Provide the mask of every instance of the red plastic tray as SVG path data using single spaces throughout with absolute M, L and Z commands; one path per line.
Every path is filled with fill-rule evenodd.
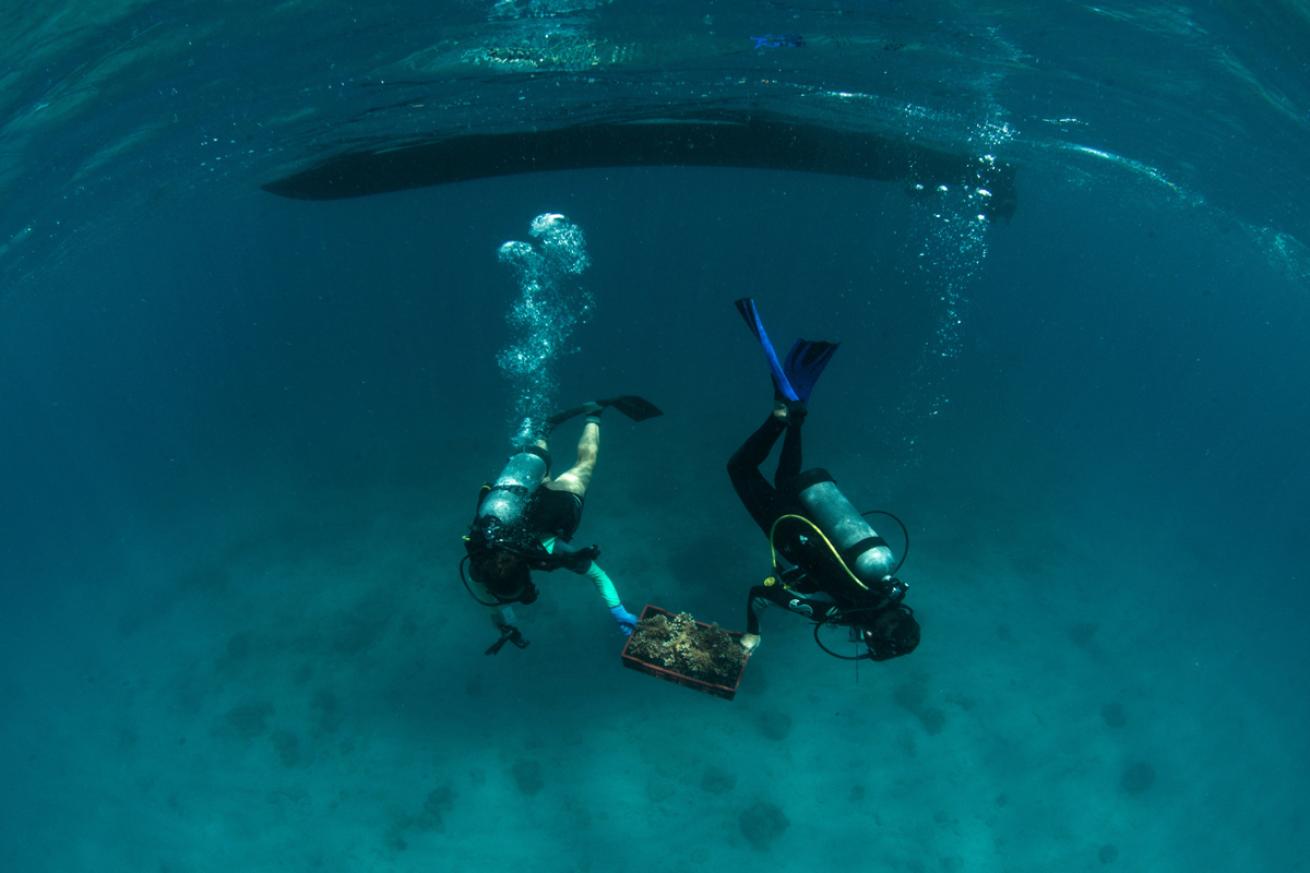
M 624 665 L 635 670 L 664 679 L 671 682 L 729 700 L 734 699 L 746 666 L 749 661 L 750 653 L 746 654 L 741 667 L 731 685 L 718 684 L 695 678 L 662 666 L 649 663 L 629 653 L 628 649 L 631 639 L 625 645 L 621 655 Z M 644 608 L 640 620 L 660 614 L 671 617 L 676 614 L 648 603 Z M 727 631 L 732 637 L 739 640 L 743 634 L 741 632 Z M 709 627 L 708 623 L 697 621 L 696 624 L 702 628 Z

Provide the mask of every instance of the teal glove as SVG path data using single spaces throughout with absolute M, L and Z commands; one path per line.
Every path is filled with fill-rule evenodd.
M 610 612 L 620 627 L 621 632 L 626 636 L 630 635 L 636 627 L 638 619 L 624 608 L 621 604 L 610 608 Z

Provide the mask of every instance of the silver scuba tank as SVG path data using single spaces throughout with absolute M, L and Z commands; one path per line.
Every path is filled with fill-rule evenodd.
M 484 497 L 477 510 L 477 522 L 482 524 L 510 528 L 521 522 L 534 493 L 548 472 L 550 464 L 549 453 L 534 444 L 523 448 L 510 456 L 501 472 Z
M 816 468 L 801 473 L 793 480 L 790 486 L 805 514 L 828 538 L 854 576 L 871 591 L 882 592 L 895 599 L 901 586 L 890 577 L 895 565 L 891 550 L 868 521 L 838 489 L 833 478 L 825 469 Z

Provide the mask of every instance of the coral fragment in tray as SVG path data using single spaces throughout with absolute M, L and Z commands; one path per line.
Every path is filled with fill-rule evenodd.
M 741 634 L 724 630 L 715 625 L 697 621 L 688 613 L 673 613 L 648 604 L 643 611 L 640 621 L 624 648 L 622 658 L 628 667 L 728 699 L 734 697 L 749 656 L 740 643 Z

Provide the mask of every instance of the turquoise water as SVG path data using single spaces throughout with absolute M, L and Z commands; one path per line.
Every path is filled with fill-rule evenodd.
M 1310 126 L 1310 15 L 1302 4 L 651 3 L 518 1 L 426 4 L 76 3 L 0 12 L 7 53 L 0 67 L 0 584 L 0 777 L 0 868 L 20 871 L 447 870 L 865 869 L 919 871 L 1306 869 L 1306 535 L 1310 436 L 1310 234 L 1305 145 Z M 843 341 L 811 404 L 806 460 L 831 469 L 857 504 L 897 511 L 914 536 L 905 576 L 925 637 L 912 657 L 856 668 L 823 655 L 802 619 L 772 611 L 735 701 L 725 702 L 624 670 L 616 628 L 585 579 L 543 576 L 541 601 L 518 612 L 530 648 L 482 655 L 495 634 L 455 573 L 478 485 L 496 474 L 524 406 L 501 366 L 523 277 L 497 255 L 544 212 L 563 212 L 584 232 L 589 262 L 567 300 L 592 306 L 552 352 L 548 388 L 560 404 L 628 391 L 651 397 L 666 415 L 635 426 L 609 415 L 579 542 L 594 543 L 630 610 L 651 602 L 740 629 L 747 591 L 769 571 L 767 545 L 732 494 L 722 465 L 770 406 L 764 367 L 730 302 L 755 295 L 780 345 L 799 335 Z M 1010 220 L 979 220 L 966 192 L 914 194 L 912 184 L 764 170 L 655 167 L 518 175 L 325 203 L 282 200 L 259 186 L 346 150 L 686 108 L 757 109 L 1013 166 L 1018 204 Z M 566 425 L 553 449 L 566 458 L 578 431 Z M 763 34 L 803 36 L 756 48 Z

